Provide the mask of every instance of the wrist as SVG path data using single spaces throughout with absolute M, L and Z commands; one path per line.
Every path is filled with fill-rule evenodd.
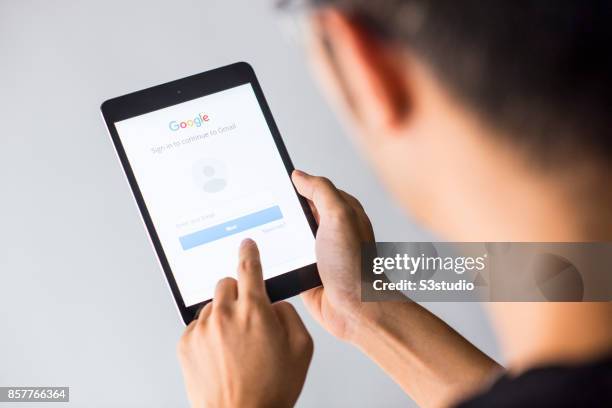
M 393 338 L 395 333 L 405 321 L 398 322 L 398 314 L 402 314 L 404 319 L 406 317 L 405 312 L 414 317 L 418 315 L 420 310 L 424 310 L 416 303 L 409 300 L 405 302 L 361 302 L 358 313 L 355 313 L 350 330 L 347 331 L 348 336 L 345 340 L 354 345 L 360 347 L 373 336 L 377 337 L 384 336 Z
M 359 342 L 366 334 L 375 330 L 382 325 L 382 319 L 383 315 L 381 305 L 379 302 L 361 302 L 356 311 L 352 313 L 346 328 L 346 335 L 344 340 L 354 345 L 358 345 Z

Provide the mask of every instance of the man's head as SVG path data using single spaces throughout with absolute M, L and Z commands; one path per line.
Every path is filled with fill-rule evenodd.
M 612 146 L 612 57 L 609 51 L 612 38 L 612 4 L 605 2 L 555 1 L 530 1 L 332 0 L 312 0 L 319 8 L 314 18 L 313 54 L 324 81 L 359 137 L 358 141 L 391 191 L 424 223 L 446 237 L 466 239 L 544 239 L 601 238 L 590 217 L 576 215 L 581 211 L 598 211 L 607 204 L 607 188 L 600 184 L 609 181 Z

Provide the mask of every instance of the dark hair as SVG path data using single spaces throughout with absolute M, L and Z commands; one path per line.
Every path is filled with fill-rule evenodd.
M 560 157 L 549 152 L 563 152 L 571 157 L 586 153 L 608 164 L 612 153 L 612 2 L 577 0 L 437 0 L 310 0 L 315 5 L 337 6 L 359 21 L 367 28 L 384 39 L 408 46 L 425 61 L 448 88 L 483 118 L 485 122 L 527 146 L 540 158 Z

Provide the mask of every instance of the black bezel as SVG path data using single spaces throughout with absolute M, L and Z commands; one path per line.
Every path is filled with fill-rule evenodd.
M 289 176 L 294 168 L 252 67 L 248 63 L 241 62 L 212 70 L 107 100 L 100 107 L 115 148 L 129 183 L 174 298 L 183 320 L 187 324 L 193 320 L 202 306 L 211 300 L 186 307 L 175 280 L 151 218 L 115 126 L 116 122 L 185 102 L 247 83 L 251 84 Z M 266 280 L 266 289 L 271 300 L 276 301 L 296 295 L 303 291 L 321 285 L 316 264 L 312 264 Z M 314 236 L 316 232 L 317 224 L 306 200 L 295 191 Z

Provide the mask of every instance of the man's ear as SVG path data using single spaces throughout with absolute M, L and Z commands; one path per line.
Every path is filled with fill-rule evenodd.
M 318 37 L 315 41 L 315 52 L 326 85 L 355 121 L 360 125 L 370 129 L 378 129 L 398 126 L 406 120 L 409 113 L 410 95 L 406 80 L 406 60 L 403 55 L 383 44 L 370 32 L 358 22 L 333 9 L 324 9 L 315 17 L 315 33 Z

